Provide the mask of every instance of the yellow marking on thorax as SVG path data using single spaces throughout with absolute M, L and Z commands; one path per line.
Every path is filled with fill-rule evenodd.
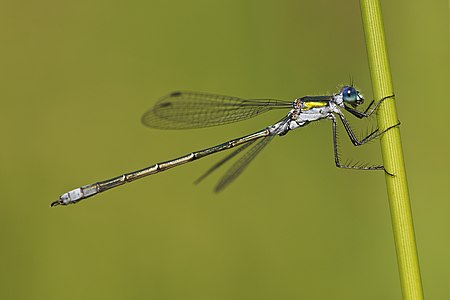
M 309 102 L 304 102 L 303 101 L 301 110 L 308 110 L 313 108 L 317 108 L 324 107 L 328 105 L 328 102 L 322 101 L 315 101 L 317 102 L 311 101 L 307 101 Z

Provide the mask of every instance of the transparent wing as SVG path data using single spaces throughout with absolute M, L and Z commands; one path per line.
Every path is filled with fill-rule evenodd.
M 221 166 L 233 158 L 238 154 L 247 148 L 255 142 L 257 140 L 252 140 L 243 145 L 236 149 L 224 158 L 218 162 L 209 169 L 193 183 L 197 184 L 201 182 L 201 181 Z
M 215 192 L 219 192 L 226 187 L 242 173 L 249 164 L 263 149 L 275 136 L 271 135 L 266 137 L 265 137 L 260 140 L 243 155 L 240 159 L 236 161 L 221 179 L 215 188 Z
M 154 107 L 147 111 L 142 118 L 142 123 L 149 127 L 163 129 L 185 129 L 207 127 L 220 125 L 240 121 L 251 118 L 273 109 L 290 109 L 293 102 L 271 99 L 248 99 L 197 92 L 174 92 L 157 102 Z

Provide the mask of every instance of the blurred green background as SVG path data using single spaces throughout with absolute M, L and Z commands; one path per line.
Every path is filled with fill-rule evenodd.
M 304 95 L 330 93 L 353 78 L 368 100 L 372 94 L 358 1 L 246 1 L 238 0 L 216 1 L 19 1 L 5 0 L 0 3 L 0 86 L 2 145 L 1 150 L 0 299 L 401 299 L 401 295 L 383 173 L 340 170 L 334 167 L 330 123 L 325 122 L 293 132 L 282 138 L 276 138 L 236 182 L 218 196 L 211 191 L 224 169 L 196 187 L 191 182 L 225 154 L 221 154 L 112 190 L 74 206 L 50 208 L 49 204 L 66 191 L 228 140 L 257 130 L 279 119 L 284 112 L 270 113 L 250 121 L 214 128 L 179 131 L 150 130 L 141 125 L 140 117 L 158 98 L 176 89 L 203 91 L 243 97 L 293 99 Z M 444 1 L 382 1 L 386 32 L 407 167 L 424 288 L 427 299 L 450 299 L 450 219 L 448 114 L 450 110 L 449 67 L 449 5 Z

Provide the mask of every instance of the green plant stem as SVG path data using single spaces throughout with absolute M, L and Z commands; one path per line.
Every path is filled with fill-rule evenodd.
M 396 176 L 385 175 L 389 201 L 394 238 L 403 299 L 423 299 L 423 294 L 415 238 L 409 195 L 400 136 L 400 130 L 398 126 L 382 135 L 381 144 L 384 165 L 387 171 Z M 379 0 L 360 0 L 362 16 L 374 98 L 379 99 L 394 94 L 393 89 L 385 39 Z M 398 122 L 395 103 L 394 99 L 388 99 L 381 104 L 377 115 L 379 128 L 386 128 Z

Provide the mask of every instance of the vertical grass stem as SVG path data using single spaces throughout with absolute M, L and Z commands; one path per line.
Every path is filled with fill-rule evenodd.
M 386 175 L 386 180 L 397 259 L 403 299 L 408 300 L 423 299 L 423 295 L 415 237 L 407 181 L 400 135 L 400 128 L 396 127 L 382 136 L 381 144 L 384 166 L 388 172 L 395 174 L 395 176 Z M 360 0 L 360 4 L 364 29 L 369 64 L 374 98 L 379 99 L 394 94 L 386 45 L 379 0 Z M 398 122 L 396 108 L 394 99 L 389 99 L 381 104 L 377 117 L 379 128 L 386 128 Z

